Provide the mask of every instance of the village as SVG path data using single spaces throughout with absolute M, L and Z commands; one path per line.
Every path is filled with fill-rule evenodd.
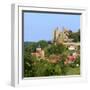
M 78 56 L 80 56 L 80 42 L 73 42 L 73 39 L 71 38 L 69 38 L 69 30 L 65 28 L 64 27 L 61 31 L 60 28 L 56 27 L 58 28 L 55 28 L 54 32 L 53 30 L 53 38 L 51 42 L 51 44 L 57 45 L 61 45 L 60 44 L 65 46 L 66 47 L 68 52 L 71 52 L 67 54 L 66 55 L 66 61 L 65 59 L 64 64 L 69 64 L 74 63 L 77 59 Z M 56 54 L 52 54 L 48 57 L 47 58 L 44 48 L 43 50 L 39 44 L 38 47 L 37 46 L 35 52 L 32 52 L 31 55 L 34 56 L 40 60 L 40 59 L 45 60 L 46 60 L 51 63 L 57 63 L 61 60 L 62 60 L 61 56 L 62 58 L 61 54 L 57 55 Z M 78 63 L 77 66 L 79 66 Z
M 24 51 L 24 76 L 27 77 L 32 77 L 45 76 L 62 75 L 80 75 L 80 29 L 77 30 L 77 32 L 73 32 L 70 30 L 65 28 L 59 29 L 61 28 L 57 27 L 52 31 L 52 39 L 49 41 L 43 40 L 39 40 L 36 42 L 25 42 Z

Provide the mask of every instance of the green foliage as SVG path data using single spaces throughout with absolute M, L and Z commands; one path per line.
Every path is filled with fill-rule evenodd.
M 54 54 L 58 55 L 59 54 L 63 54 L 61 53 L 65 52 L 66 48 L 67 49 L 63 44 L 56 45 L 52 44 L 51 46 L 46 49 L 45 54 L 49 56 L 49 55 Z
M 29 44 L 29 42 L 24 45 L 24 77 L 35 77 L 44 76 L 48 76 L 63 75 L 73 75 L 80 74 L 80 56 L 79 56 L 75 62 L 71 64 L 67 65 L 64 64 L 65 59 L 66 61 L 67 55 L 67 54 L 72 52 L 68 51 L 67 47 L 62 44 L 55 45 L 51 43 L 52 44 L 47 44 L 49 43 L 43 40 L 42 40 L 38 42 L 30 42 Z M 44 59 L 36 58 L 36 57 L 31 55 L 31 52 L 35 52 L 37 47 L 38 47 L 39 44 L 41 48 L 44 49 L 45 53 L 45 57 L 49 58 L 48 57 L 51 55 L 61 56 L 60 57 L 60 61 L 56 63 L 53 63 L 55 64 L 48 62 L 50 61 L 45 60 L 46 58 Z M 78 64 L 79 65 L 77 68 L 76 64 Z M 79 47 L 78 50 L 80 49 Z
M 62 70 L 60 65 L 58 64 L 56 64 L 54 68 L 54 70 L 55 74 L 53 75 L 61 75 L 62 74 Z
M 79 65 L 80 67 L 80 56 L 78 56 L 76 61 L 74 63 Z
M 33 70 L 32 72 L 34 62 L 38 61 L 37 60 L 37 58 L 33 56 L 28 52 L 25 51 L 24 54 L 24 77 L 28 77 L 33 76 Z
M 28 52 L 25 52 L 24 55 L 24 76 L 28 77 L 30 68 L 32 68 L 32 64 L 31 66 L 32 60 L 30 60 L 31 56 Z
M 74 42 L 80 42 L 80 30 L 79 28 L 78 32 L 75 32 L 69 31 L 69 38 L 72 38 Z
M 80 68 L 78 67 L 73 68 L 71 67 L 67 67 L 65 70 L 66 75 L 80 75 Z
M 36 44 L 41 45 L 39 46 L 43 49 L 48 46 L 48 42 L 44 40 L 41 40 Z
M 24 48 L 24 52 L 28 53 L 27 52 L 30 54 L 31 52 L 35 52 L 36 51 L 37 43 L 33 42 L 27 43 L 25 42 Z
M 64 60 L 65 61 L 67 56 L 64 54 L 62 54 L 61 59 L 63 59 L 59 62 L 61 69 L 62 75 L 65 75 L 65 71 L 66 65 L 64 64 Z
M 34 52 L 35 52 L 37 47 L 40 45 L 41 48 L 43 49 L 48 46 L 48 42 L 44 40 L 40 40 L 39 42 L 32 42 L 28 43 L 30 42 L 25 42 L 24 49 L 24 51 L 31 52 L 29 53 Z
M 40 60 L 42 61 L 36 61 L 36 63 L 34 64 L 32 64 L 32 68 L 29 67 L 28 72 L 26 72 L 27 74 L 27 76 L 24 72 L 24 76 L 27 77 L 33 77 L 46 76 L 59 75 L 61 75 L 61 69 L 59 64 L 52 64 L 48 62 L 43 60 L 44 61 Z

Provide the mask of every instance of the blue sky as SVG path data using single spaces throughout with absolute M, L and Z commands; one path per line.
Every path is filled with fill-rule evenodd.
M 60 14 L 46 13 L 42 13 L 28 12 L 24 12 L 24 41 L 34 41 L 36 42 L 40 40 L 52 40 L 53 32 L 56 27 L 58 27 L 62 29 L 64 27 L 69 29 L 73 31 L 74 32 L 76 32 L 80 27 L 80 15 L 64 14 Z

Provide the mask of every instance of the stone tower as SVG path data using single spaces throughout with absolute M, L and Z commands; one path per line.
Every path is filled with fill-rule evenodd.
M 54 38 L 54 42 L 56 42 L 57 41 L 59 36 L 60 36 L 60 31 L 58 27 L 54 30 L 53 34 Z
M 53 40 L 55 44 L 61 44 L 59 43 L 69 42 L 70 40 L 68 36 L 69 36 L 69 32 L 68 29 L 64 28 L 61 30 L 57 27 L 54 31 L 53 34 L 54 37 Z

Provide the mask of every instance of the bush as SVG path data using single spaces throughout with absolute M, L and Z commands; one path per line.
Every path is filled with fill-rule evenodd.
M 63 73 L 61 73 L 61 69 L 60 64 L 54 64 L 47 62 L 49 61 L 43 60 L 39 60 L 41 61 L 36 61 L 36 63 L 35 64 L 31 64 L 32 67 L 30 67 L 27 69 L 25 69 L 24 76 L 27 77 L 33 77 L 46 76 L 60 75 Z
M 55 55 L 61 54 L 67 50 L 67 48 L 62 44 L 56 45 L 52 44 L 51 46 L 46 49 L 45 54 L 48 56 L 52 54 L 57 54 Z
M 44 40 L 39 40 L 41 41 L 37 42 L 38 47 L 40 45 L 41 48 L 43 49 L 48 46 L 48 42 Z
M 60 66 L 56 64 L 52 64 L 47 61 L 38 61 L 37 64 L 34 65 L 32 71 L 33 69 L 34 76 L 46 76 L 59 75 L 61 74 L 61 70 Z
M 75 67 L 73 68 L 68 66 L 65 70 L 66 73 L 64 74 L 69 75 L 80 75 L 80 68 L 79 67 Z
M 79 64 L 80 67 L 80 57 L 79 55 L 74 63 L 77 64 Z

